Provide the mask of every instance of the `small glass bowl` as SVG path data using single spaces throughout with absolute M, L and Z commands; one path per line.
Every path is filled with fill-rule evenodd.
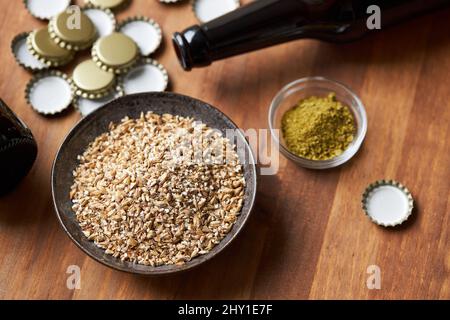
M 269 112 L 269 125 L 272 137 L 278 145 L 282 154 L 302 167 L 313 169 L 326 169 L 339 166 L 351 159 L 359 149 L 365 137 L 367 129 L 367 118 L 364 106 L 358 96 L 341 83 L 321 77 L 308 77 L 294 81 L 287 85 L 276 95 L 271 104 Z M 327 160 L 312 160 L 300 157 L 289 151 L 282 136 L 281 127 L 281 121 L 285 112 L 294 106 L 302 99 L 312 96 L 316 96 L 325 97 L 331 92 L 335 93 L 337 100 L 348 106 L 354 117 L 356 125 L 356 131 L 354 139 L 344 152 L 338 156 Z

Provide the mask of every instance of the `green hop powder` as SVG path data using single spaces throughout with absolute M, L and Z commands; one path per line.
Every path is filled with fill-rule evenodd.
M 295 106 L 289 110 L 283 115 L 282 122 L 282 132 L 287 148 L 293 153 L 301 157 L 313 160 L 325 160 L 330 159 L 342 154 L 353 140 L 356 129 L 353 115 L 347 106 L 344 105 L 336 99 L 335 93 L 331 93 L 324 97 L 320 97 L 312 96 L 302 100 Z

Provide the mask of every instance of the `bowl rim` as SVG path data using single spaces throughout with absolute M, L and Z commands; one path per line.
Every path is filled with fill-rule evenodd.
M 368 126 L 367 115 L 364 105 L 359 97 L 354 91 L 344 84 L 338 81 L 321 76 L 312 76 L 310 77 L 304 77 L 291 82 L 282 87 L 271 101 L 268 116 L 269 129 L 272 137 L 278 146 L 282 154 L 299 165 L 309 169 L 318 169 L 320 170 L 333 168 L 344 164 L 354 157 L 360 148 L 366 136 Z M 326 83 L 336 86 L 350 95 L 356 102 L 356 109 L 361 113 L 361 130 L 359 130 L 355 141 L 341 154 L 328 160 L 313 160 L 301 157 L 293 153 L 286 147 L 282 144 L 277 134 L 275 134 L 275 130 L 277 130 L 273 125 L 273 121 L 277 110 L 284 94 L 294 87 L 311 81 Z M 350 105 L 349 109 L 354 109 Z
M 51 167 L 51 188 L 53 207 L 59 223 L 63 229 L 65 233 L 72 241 L 75 245 L 89 257 L 103 265 L 115 270 L 131 274 L 149 276 L 157 276 L 175 274 L 191 270 L 209 261 L 221 253 L 239 236 L 246 225 L 250 216 L 254 210 L 258 186 L 258 181 L 257 168 L 252 148 L 242 132 L 236 124 L 223 112 L 214 106 L 201 100 L 189 96 L 176 93 L 166 92 L 146 92 L 127 95 L 113 100 L 79 120 L 69 131 L 58 148 Z M 155 267 L 136 264 L 147 268 L 144 270 L 138 270 L 120 266 L 98 258 L 97 256 L 80 243 L 72 233 L 68 229 L 62 218 L 62 214 L 58 208 L 55 189 L 55 181 L 56 179 L 55 168 L 60 155 L 68 140 L 74 136 L 81 126 L 95 116 L 101 109 L 106 108 L 112 103 L 117 103 L 117 100 L 141 96 L 161 96 L 187 99 L 199 103 L 203 106 L 212 109 L 223 117 L 233 125 L 237 130 L 239 136 L 245 144 L 245 148 L 248 154 L 249 160 L 248 165 L 252 172 L 253 180 L 253 190 L 250 197 L 244 200 L 249 202 L 248 213 L 244 215 L 240 215 L 237 217 L 243 219 L 241 224 L 237 226 L 238 228 L 222 246 L 218 247 L 225 239 L 224 237 L 216 246 L 218 250 L 212 254 L 212 251 L 197 257 L 182 265 L 170 265 L 174 267 L 167 270 L 159 270 Z

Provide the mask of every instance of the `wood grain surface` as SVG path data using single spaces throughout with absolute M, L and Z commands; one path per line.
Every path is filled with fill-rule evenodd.
M 278 175 L 261 177 L 256 208 L 240 237 L 218 257 L 196 269 L 180 275 L 150 278 L 131 275 L 108 269 L 83 254 L 64 233 L 55 216 L 51 199 L 50 180 L 51 165 L 58 147 L 69 130 L 81 117 L 73 110 L 57 117 L 47 118 L 36 113 L 26 104 L 23 91 L 31 75 L 16 64 L 10 50 L 10 43 L 15 34 L 45 25 L 29 15 L 21 1 L 1 1 L 0 10 L 0 97 L 30 126 L 38 142 L 39 154 L 32 171 L 15 191 L 0 200 L 0 299 L 30 299 L 220 299 L 329 299 L 450 299 L 450 201 L 450 129 L 450 10 L 445 10 L 383 31 L 351 44 L 337 45 L 310 40 L 298 41 L 216 63 L 208 68 L 183 72 L 170 45 L 170 35 L 196 22 L 189 4 L 163 5 L 157 1 L 133 0 L 131 7 L 119 14 L 119 19 L 138 14 L 150 16 L 162 25 L 165 44 L 155 57 L 169 70 L 172 91 L 192 96 L 216 105 L 243 128 L 267 128 L 267 111 L 272 98 L 283 85 L 305 76 L 325 76 L 345 83 L 358 93 L 366 106 L 369 128 L 365 143 L 356 157 L 341 168 L 319 172 L 299 168 L 281 156 Z M 416 202 L 414 214 L 403 226 L 393 229 L 385 229 L 370 222 L 361 209 L 360 200 L 365 186 L 378 179 L 397 179 L 409 187 Z M 81 290 L 67 289 L 67 269 L 71 264 L 81 267 Z M 381 290 L 369 290 L 366 285 L 369 265 L 378 265 L 381 271 Z

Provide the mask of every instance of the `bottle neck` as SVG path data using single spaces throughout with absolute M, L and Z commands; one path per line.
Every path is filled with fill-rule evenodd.
M 232 12 L 200 26 L 193 26 L 180 33 L 175 33 L 173 39 L 174 46 L 180 61 L 185 70 L 189 70 L 194 66 L 207 66 L 213 61 L 280 43 L 290 40 L 299 25 L 305 24 L 309 13 L 309 6 L 305 5 L 305 1 L 293 0 L 257 0 Z

